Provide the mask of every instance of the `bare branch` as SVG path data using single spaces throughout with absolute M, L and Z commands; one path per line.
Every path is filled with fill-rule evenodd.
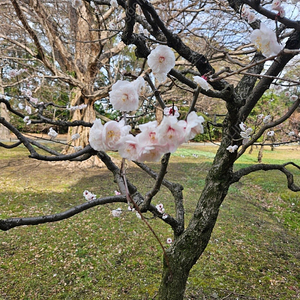
M 288 188 L 293 191 L 295 192 L 299 192 L 300 190 L 300 186 L 296 185 L 294 182 L 294 176 L 290 171 L 286 169 L 286 166 L 291 165 L 295 167 L 300 170 L 300 166 L 292 162 L 288 162 L 286 163 L 281 165 L 277 164 L 262 164 L 252 165 L 248 167 L 244 168 L 233 173 L 233 176 L 231 182 L 232 183 L 238 182 L 242 177 L 254 172 L 259 171 L 263 171 L 278 170 L 285 174 L 287 179 Z
M 6 231 L 15 227 L 27 225 L 37 225 L 47 223 L 55 222 L 67 219 L 77 214 L 96 206 L 102 205 L 110 203 L 126 203 L 126 197 L 122 195 L 100 198 L 83 203 L 65 211 L 65 212 L 55 214 L 36 217 L 18 218 L 11 218 L 3 220 L 2 218 L 0 221 L 0 230 Z

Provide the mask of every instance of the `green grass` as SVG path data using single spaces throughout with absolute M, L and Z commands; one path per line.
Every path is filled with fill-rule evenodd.
M 161 274 L 162 251 L 154 237 L 142 221 L 136 218 L 135 214 L 128 211 L 126 204 L 96 207 L 64 221 L 36 226 L 19 227 L 6 232 L 0 232 L 0 299 L 126 299 L 154 299 L 158 288 Z M 273 171 L 251 174 L 232 186 L 220 210 L 220 214 L 209 245 L 204 254 L 193 268 L 187 286 L 186 299 L 276 299 L 280 300 L 300 299 L 300 195 L 287 189 L 284 175 Z M 0 187 L 0 217 L 31 216 L 60 212 L 85 201 L 82 194 L 86 188 L 99 196 L 113 195 L 117 187 L 111 176 L 104 168 L 94 167 L 87 168 L 81 167 L 69 168 L 65 165 L 36 161 L 28 158 L 23 147 L 11 151 L 0 149 Z M 184 185 L 184 199 L 187 221 L 192 214 L 217 147 L 189 145 L 181 148 L 172 156 L 167 177 Z M 292 159 L 300 164 L 300 148 L 277 148 L 273 151 L 265 150 L 263 162 L 278 163 Z M 145 193 L 151 188 L 152 180 L 129 163 L 128 176 Z M 166 247 L 166 239 L 173 236 L 169 226 L 147 214 L 150 224 Z M 174 212 L 172 198 L 166 189 L 162 188 L 161 192 L 153 201 L 154 205 L 161 201 L 169 214 Z M 253 154 L 241 157 L 236 165 L 237 169 L 256 162 L 257 154 L 256 149 Z M 110 211 L 120 206 L 125 211 L 120 218 L 112 218 Z M 294 169 L 298 182 L 300 177 L 300 171 Z M 153 164 L 152 168 L 157 169 L 157 165 Z

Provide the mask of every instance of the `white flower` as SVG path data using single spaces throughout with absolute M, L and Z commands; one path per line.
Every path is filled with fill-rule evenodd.
M 261 119 L 265 116 L 262 114 L 261 114 L 257 115 L 258 120 L 259 119 Z
M 210 89 L 209 85 L 206 79 L 202 76 L 203 77 L 198 76 L 194 76 L 193 78 L 196 83 L 203 89 L 207 91 L 208 90 Z
M 271 137 L 274 136 L 275 132 L 273 131 L 269 131 L 268 130 L 267 135 Z
M 287 91 L 283 94 L 287 97 L 290 97 L 290 93 L 291 92 Z
M 24 109 L 24 105 L 22 103 L 18 103 L 18 105 L 19 109 L 23 110 Z
M 174 105 L 170 107 L 165 107 L 164 110 L 164 115 L 167 116 L 172 116 L 179 117 L 180 115 L 178 111 L 178 110 L 177 106 L 174 106 Z
M 198 116 L 195 111 L 192 111 L 187 117 L 186 132 L 186 136 L 185 140 L 186 142 L 191 139 L 192 139 L 198 134 L 202 134 L 204 131 L 202 123 L 205 121 L 203 117 L 202 116 Z
M 295 102 L 298 98 L 298 96 L 296 95 L 291 95 L 290 97 L 290 101 Z
M 173 242 L 171 238 L 167 238 L 167 242 L 166 240 L 167 244 L 171 244 Z
M 165 214 L 165 212 L 162 216 L 163 221 L 164 220 L 168 218 L 168 214 Z
M 142 218 L 139 212 L 137 210 L 136 213 L 137 218 L 142 219 Z
M 120 216 L 122 213 L 122 209 L 121 208 L 117 208 L 117 209 L 111 211 L 112 216 L 115 217 L 120 217 Z
M 231 145 L 227 147 L 226 150 L 228 150 L 230 153 L 234 153 L 238 148 L 238 146 L 236 145 L 231 146 Z
M 260 28 L 253 31 L 250 36 L 251 42 L 254 43 L 257 49 L 262 52 L 263 55 L 267 57 L 274 55 L 276 55 L 282 50 L 282 46 L 277 42 L 277 39 L 276 34 L 263 23 L 261 23 Z
M 139 104 L 139 95 L 141 91 L 145 84 L 145 80 L 141 77 L 137 77 L 139 78 L 132 82 L 131 82 L 120 80 L 117 81 L 112 87 L 111 93 L 110 91 L 109 93 L 110 101 L 113 106 L 114 110 L 127 111 L 133 111 L 137 109 Z
M 272 4 L 271 5 L 271 9 L 274 10 L 279 10 L 281 5 L 281 0 L 273 0 Z
M 58 134 L 51 126 L 48 133 L 48 135 L 52 138 L 56 138 L 56 137 Z
M 158 45 L 148 56 L 148 64 L 157 80 L 161 83 L 162 82 L 163 82 L 167 79 L 167 75 L 170 71 L 175 65 L 175 57 L 174 53 L 170 47 L 163 45 Z
M 26 105 L 25 108 L 26 112 L 30 115 L 32 112 L 31 107 Z
M 90 130 L 89 137 L 89 141 L 90 145 L 94 150 L 99 151 L 103 151 L 104 149 L 103 141 L 102 137 L 103 133 L 103 127 L 102 123 L 100 119 L 96 119 L 93 124 L 93 125 Z
M 163 204 L 159 203 L 161 204 L 156 205 L 157 210 L 162 214 L 166 211 L 165 210 L 163 206 Z
M 77 140 L 80 136 L 80 134 L 78 133 L 73 134 L 71 137 L 72 142 L 73 141 Z
M 95 194 L 92 193 L 87 190 L 86 189 L 83 193 L 83 195 L 87 201 L 95 200 L 97 198 Z
M 271 119 L 271 115 L 268 115 L 264 117 L 263 122 L 264 123 L 268 123 Z
M 239 125 L 239 126 L 242 131 L 246 131 L 247 127 L 242 121 Z
M 290 137 L 295 135 L 295 133 L 296 132 L 292 131 L 288 133 L 288 137 L 289 135 Z
M 25 116 L 23 119 L 23 121 L 27 124 L 25 125 L 30 125 L 31 123 L 30 117 L 29 116 Z
M 118 6 L 118 4 L 117 0 L 110 0 L 110 5 L 115 8 L 119 7 Z

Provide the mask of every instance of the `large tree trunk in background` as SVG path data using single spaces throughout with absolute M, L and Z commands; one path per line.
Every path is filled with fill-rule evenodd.
M 82 97 L 81 91 L 78 89 L 74 89 L 72 95 L 71 106 L 77 106 L 81 104 L 87 104 L 86 108 L 79 110 L 71 111 L 72 116 L 70 121 L 76 121 L 81 120 L 87 122 L 92 122 L 96 119 L 95 111 L 93 105 L 90 101 L 86 100 Z M 73 127 L 69 127 L 68 132 L 67 140 L 69 145 L 65 149 L 64 153 L 71 153 L 76 152 L 76 147 L 80 147 L 84 148 L 89 142 L 89 135 L 90 127 L 78 126 Z M 77 133 L 80 135 L 80 138 L 72 141 L 72 136 Z
M 166 259 L 164 259 L 163 274 L 158 296 L 158 300 L 182 300 L 183 298 L 189 273 L 192 267 L 200 257 L 207 246 L 209 241 L 218 216 L 220 206 L 227 194 L 232 174 L 232 167 L 235 159 L 235 155 L 229 153 L 226 149 L 229 139 L 224 140 L 217 153 L 212 166 L 206 178 L 206 183 L 199 200 L 193 217 L 185 231 L 175 240 L 173 245 L 167 251 L 169 266 Z
M 3 117 L 8 123 L 10 120 L 10 118 L 5 105 L 4 103 L 0 103 L 0 117 Z M 0 125 L 0 139 L 9 139 L 10 137 L 10 131 L 5 127 L 1 124 Z M 2 69 L 0 69 L 0 85 L 1 87 L 2 81 L 2 77 L 1 79 L 2 73 Z M 4 94 L 4 89 L 0 87 L 0 93 L 0 94 Z

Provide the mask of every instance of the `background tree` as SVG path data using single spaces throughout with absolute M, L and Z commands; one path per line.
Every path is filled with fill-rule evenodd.
M 180 1 L 158 2 L 154 5 L 144 0 L 118 1 L 118 9 L 125 12 L 125 21 L 118 24 L 116 40 L 121 39 L 129 48 L 134 46 L 136 59 L 141 60 L 141 67 L 126 73 L 127 81 L 143 76 L 147 82 L 149 97 L 141 97 L 140 102 L 148 101 L 154 105 L 158 103 L 162 109 L 171 102 L 175 87 L 186 93 L 189 105 L 188 113 L 194 111 L 200 93 L 224 107 L 225 117 L 209 124 L 222 128 L 221 142 L 190 221 L 185 225 L 182 185 L 165 179 L 170 153 L 165 153 L 161 161 L 160 170 L 156 172 L 142 162 L 135 162 L 142 170 L 156 180 L 153 186 L 144 196 L 126 175 L 123 159 L 120 166 L 113 162 L 106 152 L 94 150 L 88 143 L 81 151 L 70 154 L 62 154 L 25 136 L 3 117 L 0 122 L 17 136 L 19 141 L 16 145 L 23 143 L 32 158 L 47 161 L 84 160 L 92 156 L 99 157 L 112 173 L 122 195 L 97 199 L 90 195 L 90 201 L 59 214 L 28 218 L 13 218 L 0 221 L 0 228 L 5 231 L 17 226 L 38 224 L 62 220 L 91 207 L 108 203 L 127 202 L 138 211 L 142 219 L 144 213 L 149 211 L 171 227 L 174 235 L 173 243 L 164 253 L 163 274 L 158 299 L 182 300 L 190 270 L 205 250 L 218 217 L 219 209 L 227 194 L 229 187 L 248 174 L 258 171 L 276 170 L 285 174 L 288 188 L 299 193 L 300 188 L 294 177 L 300 167 L 291 161 L 283 164 L 256 164 L 238 169 L 233 168 L 237 159 L 266 133 L 288 120 L 299 107 L 298 80 L 293 80 L 294 88 L 289 99 L 288 107 L 277 116 L 267 115 L 255 130 L 250 129 L 250 115 L 260 103 L 263 96 L 274 84 L 283 86 L 292 81 L 284 76 L 286 66 L 299 55 L 300 41 L 300 29 L 295 12 L 298 8 L 295 3 L 289 2 L 275 8 L 267 3 L 249 0 L 237 1 L 192 1 L 188 4 Z M 25 30 L 25 39 L 34 45 L 34 51 L 23 45 L 32 58 L 46 66 L 49 78 L 62 80 L 75 87 L 72 105 L 86 104 L 89 118 L 79 117 L 70 121 L 53 120 L 46 116 L 46 108 L 54 103 L 33 103 L 30 93 L 23 96 L 37 111 L 35 122 L 68 127 L 83 126 L 83 136 L 88 137 L 88 130 L 92 125 L 90 119 L 95 117 L 91 104 L 97 99 L 106 98 L 109 87 L 94 92 L 94 83 L 97 77 L 103 43 L 98 42 L 103 39 L 112 45 L 112 37 L 103 37 L 100 25 L 110 3 L 106 1 L 83 1 L 75 10 L 80 13 L 70 21 L 70 30 L 58 30 L 59 23 L 50 17 L 45 10 L 64 6 L 63 12 L 75 13 L 69 2 L 55 3 L 11 0 L 15 14 Z M 146 65 L 146 59 L 156 43 L 172 48 L 176 59 L 175 67 L 170 70 L 167 80 L 159 83 Z M 150 203 L 163 184 L 173 196 L 175 211 L 174 217 Z M 259 32 L 257 39 L 262 51 L 256 51 L 246 33 L 259 28 L 261 22 L 276 32 L 278 42 L 271 33 Z M 62 32 L 74 33 L 75 46 L 67 51 L 62 44 Z M 13 107 L 8 99 L 2 96 L 1 101 L 11 113 L 23 118 L 23 114 Z M 4 39 L 16 47 L 21 45 L 11 37 Z M 193 76 L 203 76 L 204 85 L 198 84 Z M 50 56 L 45 47 L 46 41 L 52 50 Z M 33 145 L 51 154 L 41 154 Z M 40 30 L 38 35 L 31 24 L 35 24 Z M 282 8 L 286 9 L 287 18 L 282 15 Z M 28 11 L 22 8 L 23 4 L 29 5 Z M 37 18 L 38 23 L 32 21 L 33 16 Z M 97 121 L 94 128 L 102 125 Z M 161 56 L 162 62 L 168 57 Z M 85 36 L 89 42 L 83 43 Z M 70 58 L 68 52 L 75 53 Z M 60 65 L 59 70 L 54 62 Z M 119 64 L 120 71 L 123 66 Z

